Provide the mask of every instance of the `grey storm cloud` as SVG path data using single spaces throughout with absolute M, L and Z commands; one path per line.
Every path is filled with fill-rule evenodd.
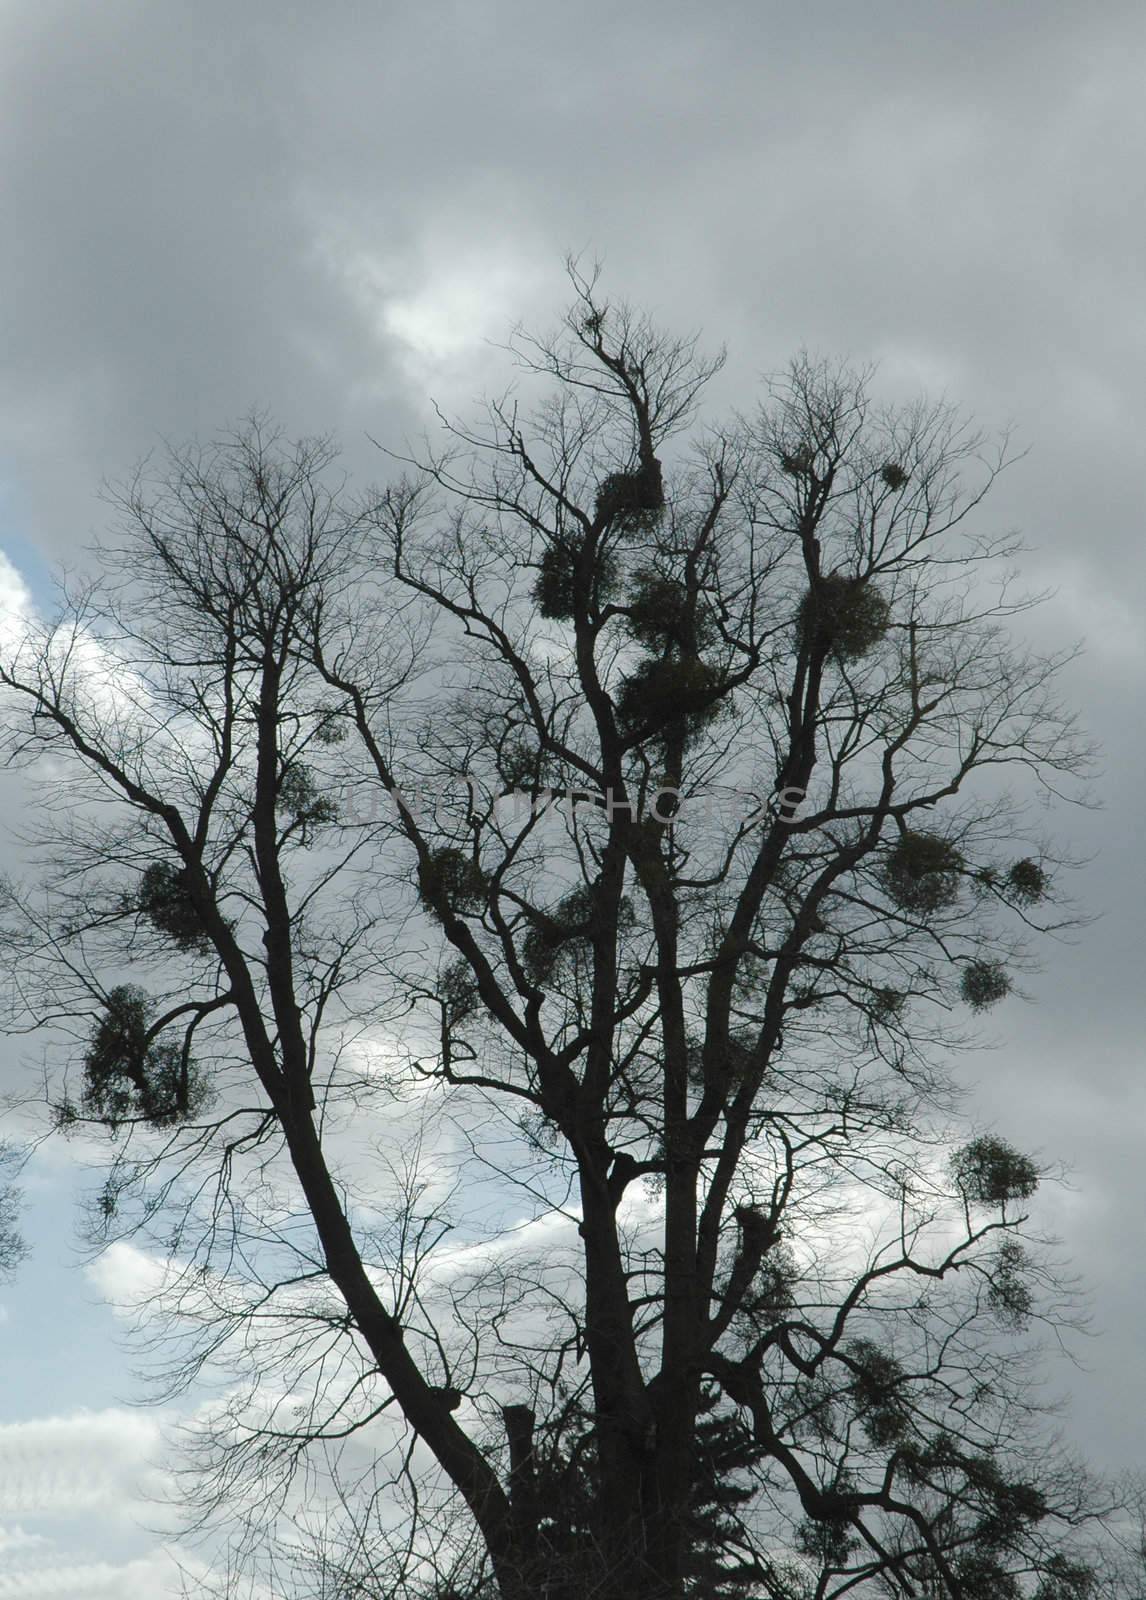
M 1099 921 L 1057 949 L 1027 987 L 1038 1004 L 999 1012 L 996 1049 L 967 1057 L 968 1108 L 1072 1167 L 1074 1188 L 1051 1203 L 1054 1223 L 1092 1286 L 1096 1338 L 1071 1376 L 1073 1428 L 1098 1465 L 1127 1465 L 1140 1453 L 1142 1382 L 1127 1397 L 1145 1303 L 1142 1186 L 1141 828 L 1144 769 L 1138 726 L 1146 642 L 1141 480 L 1146 411 L 1143 261 L 1146 257 L 1146 14 L 1139 4 L 902 0 L 740 3 L 552 6 L 515 0 L 387 5 L 201 0 L 0 0 L 0 548 L 66 559 L 101 527 L 100 478 L 122 476 L 161 436 L 180 441 L 264 405 L 292 431 L 334 431 L 356 478 L 385 470 L 367 435 L 395 443 L 428 421 L 431 393 L 459 410 L 505 372 L 492 346 L 517 318 L 545 325 L 563 305 L 562 254 L 602 255 L 607 286 L 730 351 L 716 402 L 747 405 L 758 379 L 801 345 L 876 363 L 889 396 L 942 392 L 992 426 L 1014 422 L 1021 456 L 982 511 L 985 523 L 1024 530 L 1032 547 L 1023 576 L 1055 593 L 1031 628 L 1041 645 L 1088 640 L 1065 685 L 1103 751 L 1094 812 L 1056 816 L 1085 865 L 1077 892 Z
M 396 6 L 252 4 L 10 4 L 0 11 L 5 224 L 0 266 L 5 321 L 3 443 L 10 476 L 38 514 L 37 535 L 63 544 L 91 525 L 93 485 L 164 434 L 209 428 L 254 403 L 269 404 L 289 426 L 332 428 L 352 440 L 403 421 L 421 400 L 403 350 L 401 307 L 438 287 L 456 317 L 480 309 L 456 293 L 459 275 L 495 297 L 483 337 L 517 314 L 537 316 L 558 304 L 563 250 L 601 251 L 616 287 L 731 346 L 743 383 L 803 342 L 885 359 L 890 372 L 1041 423 L 1030 404 L 1059 386 L 1055 430 L 1124 433 L 1141 335 L 1135 333 L 1143 107 L 1136 87 L 1144 24 L 1137 8 L 975 4 L 657 5 L 554 7 L 493 2 Z

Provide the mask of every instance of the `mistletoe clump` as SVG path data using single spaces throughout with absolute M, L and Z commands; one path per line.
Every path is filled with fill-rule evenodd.
M 812 473 L 815 458 L 813 449 L 805 444 L 799 444 L 780 453 L 780 466 L 787 475 L 796 477 Z
M 592 925 L 593 899 L 589 886 L 578 886 L 560 901 L 553 914 L 535 914 L 536 919 L 521 941 L 521 960 L 527 975 L 534 984 L 544 984 L 552 975 L 562 951 L 573 941 L 583 941 L 590 936 Z
M 796 1289 L 800 1276 L 795 1256 L 786 1246 L 780 1245 L 771 1251 L 758 1272 L 751 1289 L 746 1295 L 743 1308 L 744 1314 L 758 1323 L 762 1321 L 775 1322 L 796 1305 Z
M 670 657 L 646 659 L 622 684 L 616 702 L 619 719 L 629 733 L 643 728 L 648 733 L 666 734 L 681 727 L 690 733 L 707 723 L 720 712 L 721 674 L 717 669 L 696 655 L 683 654 Z
M 831 654 L 841 660 L 856 660 L 869 653 L 886 635 L 890 618 L 890 609 L 884 596 L 864 579 L 833 573 L 818 578 L 803 597 L 797 616 L 799 646 Z
M 895 462 L 886 462 L 880 470 L 880 477 L 884 484 L 894 492 L 900 491 L 907 484 L 910 475 L 903 466 Z
M 574 606 L 575 572 L 580 553 L 576 545 L 560 543 L 554 545 L 543 554 L 538 576 L 534 585 L 533 594 L 541 615 L 552 620 L 568 620 L 573 617 Z
M 551 545 L 542 556 L 538 576 L 534 584 L 533 595 L 541 615 L 549 620 L 570 621 L 574 616 L 578 567 L 582 558 L 583 546 L 579 540 L 562 538 Z M 605 601 L 615 584 L 615 563 L 606 556 L 598 554 L 592 576 L 592 591 L 598 602 Z
M 860 1542 L 854 1531 L 853 1517 L 842 1508 L 804 1519 L 797 1528 L 797 1541 L 800 1552 L 826 1565 L 843 1567 L 852 1551 L 858 1548 Z M 828 1493 L 843 1496 L 854 1490 L 854 1485 L 844 1473 L 839 1473 L 834 1483 L 827 1486 Z
M 113 1127 L 126 1120 L 142 1120 L 157 1128 L 170 1126 L 198 1110 L 207 1101 L 206 1087 L 184 1044 L 165 1039 L 152 1023 L 154 1005 L 144 991 L 129 984 L 110 990 L 83 1059 L 84 1083 L 82 1102 L 84 1113 Z
M 874 1021 L 888 1025 L 900 1018 L 905 1009 L 908 998 L 907 994 L 891 987 L 879 987 L 873 991 L 870 1002 L 870 1013 Z
M 663 473 L 659 460 L 653 457 L 635 470 L 611 473 L 603 479 L 597 491 L 595 507 L 598 522 L 615 522 L 627 531 L 633 531 L 657 518 L 664 507 Z
M 439 919 L 451 912 L 477 911 L 486 900 L 490 886 L 488 876 L 474 859 L 455 847 L 443 847 L 431 853 L 418 867 L 418 887 L 424 906 Z
M 1022 1589 L 1018 1579 L 1004 1567 L 998 1557 L 987 1551 L 968 1550 L 959 1555 L 953 1566 L 959 1585 L 959 1593 L 969 1600 L 1022 1600 Z
M 211 941 L 191 892 L 190 878 L 186 869 L 167 862 L 151 863 L 144 871 L 133 907 L 182 950 L 204 953 L 210 949 Z
M 702 1040 L 690 1039 L 687 1049 L 687 1068 L 689 1080 L 695 1087 L 704 1087 L 711 1077 L 724 1088 L 737 1086 L 760 1067 L 760 1056 L 756 1042 L 749 1033 L 732 1033 L 718 1050 L 707 1054 Z
M 497 754 L 497 769 L 499 778 L 508 791 L 533 791 L 541 782 L 543 758 L 541 750 L 524 738 L 508 739 Z
M 444 967 L 440 973 L 437 988 L 438 997 L 447 1025 L 458 1025 L 476 1012 L 480 1006 L 479 990 L 465 959 L 459 959 Z
M 1006 997 L 1011 991 L 1011 981 L 1003 965 L 996 961 L 977 961 L 969 963 L 964 969 L 960 981 L 960 992 L 965 1002 L 976 1012 L 988 1009 Z
M 1094 1569 L 1084 1564 L 1075 1562 L 1057 1553 L 1049 1558 L 1033 1600 L 1091 1600 L 1098 1594 L 1098 1581 Z
M 329 747 L 343 743 L 347 736 L 346 720 L 338 707 L 324 707 L 319 712 L 312 736 L 318 744 Z
M 590 884 L 582 884 L 570 891 L 550 913 L 533 912 L 533 924 L 521 940 L 521 960 L 526 973 L 533 983 L 540 985 L 551 979 L 561 957 L 579 946 L 583 948 L 590 943 L 596 930 L 600 912 L 596 887 Z M 632 904 L 628 897 L 623 897 L 618 908 L 618 924 L 622 929 L 631 927 L 633 920 Z
M 882 881 L 885 892 L 900 909 L 914 913 L 931 913 L 951 905 L 957 899 L 965 860 L 954 844 L 938 835 L 915 831 L 904 831 L 891 848 L 883 864 Z
M 1012 1328 L 1019 1329 L 1025 1326 L 1034 1306 L 1034 1296 L 1026 1278 L 1029 1263 L 1027 1252 L 1016 1239 L 1004 1239 L 997 1252 L 991 1267 L 987 1291 L 987 1302 L 1001 1322 Z
M 981 1136 L 971 1141 L 952 1157 L 951 1170 L 958 1187 L 969 1202 L 986 1205 L 1001 1205 L 1008 1201 L 1029 1198 L 1037 1190 L 1040 1174 L 1034 1162 L 1001 1139 L 993 1136 Z
M 1024 904 L 1033 904 L 1043 899 L 1047 893 L 1048 881 L 1047 874 L 1039 863 L 1032 859 L 1022 859 L 1012 864 L 1007 873 L 1006 881 L 1013 897 Z
M 969 1451 L 949 1435 L 941 1435 L 922 1448 L 907 1440 L 897 1450 L 902 1474 L 908 1482 L 935 1488 L 942 1480 L 946 1494 L 956 1485 L 958 1499 L 978 1516 L 974 1525 L 967 1530 L 967 1544 L 953 1564 L 961 1586 L 958 1592 L 972 1600 L 1021 1600 L 1026 1592 L 1002 1563 L 1005 1553 L 1021 1551 L 1027 1530 L 1050 1515 L 1046 1496 L 1033 1484 L 1008 1478 L 991 1452 Z M 1040 1591 L 1043 1600 L 1061 1600 L 1056 1590 Z
M 292 826 L 300 831 L 304 842 L 314 828 L 327 825 L 337 820 L 337 808 L 333 801 L 318 794 L 313 774 L 307 767 L 299 763 L 293 763 L 280 776 L 275 808 L 288 817 Z
M 859 1420 L 873 1445 L 879 1448 L 886 1448 L 902 1438 L 910 1425 L 910 1412 L 903 1394 L 904 1372 L 897 1362 L 868 1339 L 855 1339 L 846 1348 L 846 1353 L 854 1367 L 853 1395 Z
M 1045 1520 L 1049 1510 L 1045 1495 L 1034 1485 L 1023 1482 L 1008 1482 L 999 1475 L 995 1481 L 984 1484 L 985 1511 L 975 1531 L 975 1539 L 988 1549 L 1013 1549 L 1024 1532 L 1030 1525 Z
M 701 647 L 712 640 L 714 629 L 711 615 L 690 595 L 686 584 L 645 567 L 633 574 L 626 608 L 628 629 L 634 638 L 650 649 Z

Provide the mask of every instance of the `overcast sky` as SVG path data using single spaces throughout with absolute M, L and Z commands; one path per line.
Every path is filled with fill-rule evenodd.
M 982 1119 L 1072 1168 L 1072 1189 L 1044 1203 L 1091 1288 L 1096 1335 L 1061 1381 L 1072 1390 L 1071 1428 L 1099 1467 L 1140 1460 L 1144 1382 L 1137 1327 L 1146 1311 L 1141 993 L 1144 581 L 1146 19 L 1142 4 L 899 0 L 550 6 L 489 0 L 391 5 L 202 0 L 0 0 L 0 364 L 0 551 L 36 596 L 51 565 L 77 553 L 101 527 L 100 478 L 121 476 L 163 435 L 178 441 L 266 405 L 291 431 L 333 430 L 356 476 L 382 470 L 367 434 L 396 443 L 427 420 L 430 396 L 460 408 L 498 378 L 497 341 L 517 318 L 545 326 L 564 305 L 561 257 L 570 249 L 604 257 L 607 285 L 731 354 L 719 397 L 734 403 L 799 346 L 879 362 L 886 393 L 945 392 L 990 425 L 1014 422 L 1028 453 L 999 486 L 985 516 L 1028 535 L 1030 581 L 1057 588 L 1039 626 L 1044 641 L 1088 640 L 1068 687 L 1103 750 L 1102 811 L 1065 819 L 1074 847 L 1092 858 L 1079 887 L 1098 920 L 1074 946 L 1052 952 L 1043 976 L 993 1017 L 995 1048 L 960 1065 Z M 60 1153 L 33 1166 L 28 1227 L 36 1250 L 0 1314 L 0 1595 L 156 1600 L 174 1591 L 161 1539 L 134 1526 L 135 1494 L 145 1492 L 160 1419 L 125 1404 L 137 1396 L 106 1300 L 116 1273 L 80 1272 L 69 1249 L 74 1174 Z

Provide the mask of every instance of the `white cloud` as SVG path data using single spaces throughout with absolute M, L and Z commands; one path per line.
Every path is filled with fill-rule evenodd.
M 71 1600 L 170 1600 L 179 1593 L 180 1559 L 166 1544 L 142 1549 L 154 1536 L 142 1532 L 141 1523 L 155 1523 L 159 1509 L 154 1499 L 163 1484 L 157 1463 L 163 1420 L 154 1413 L 114 1408 L 0 1425 L 0 1516 L 25 1519 L 0 1528 L 0 1600 L 53 1596 Z M 51 1532 L 34 1531 L 23 1525 L 28 1519 Z M 204 1576 L 197 1563 L 192 1570 Z
M 180 1592 L 181 1565 L 172 1553 L 161 1548 L 124 1563 L 99 1562 L 25 1565 L 7 1570 L 0 1566 L 0 1600 L 39 1600 L 54 1597 L 58 1600 L 170 1600 Z M 189 1569 L 182 1563 L 189 1576 L 206 1576 L 200 1567 Z
M 0 1515 L 64 1514 L 99 1510 L 103 1514 L 129 1515 L 133 1503 L 157 1486 L 157 1460 L 162 1424 L 158 1415 L 125 1409 L 109 1409 L 0 1425 Z
M 0 551 L 0 646 L 6 647 L 20 636 L 27 622 L 31 609 L 31 599 L 29 590 L 22 576 L 7 555 Z
M 449 361 L 473 352 L 485 339 L 501 334 L 513 315 L 529 276 L 513 258 L 500 259 L 475 252 L 468 259 L 443 261 L 429 279 L 410 295 L 391 299 L 384 308 L 384 323 L 388 331 L 397 336 L 411 351 L 433 363 Z
M 431 1257 L 427 1276 L 435 1282 L 447 1282 L 471 1272 L 479 1272 L 495 1260 L 520 1253 L 528 1256 L 534 1252 L 544 1256 L 549 1263 L 555 1262 L 562 1247 L 577 1246 L 577 1217 L 570 1212 L 552 1210 L 515 1225 L 509 1224 L 493 1237 L 439 1250 Z M 573 1261 L 580 1253 L 575 1251 Z
M 20 573 L 6 554 L 0 551 L 0 615 L 5 615 L 11 612 L 22 613 L 27 610 L 30 599 L 29 591 Z
M 27 1532 L 21 1527 L 17 1525 L 5 1528 L 0 1526 L 0 1561 L 13 1551 L 42 1546 L 47 1542 L 42 1535 Z
M 168 1271 L 163 1261 L 127 1241 L 115 1241 L 84 1269 L 85 1275 L 101 1296 L 116 1311 L 130 1314 L 143 1305 L 161 1289 Z
M 428 223 L 413 250 L 401 261 L 348 235 L 344 225 L 326 232 L 316 250 L 324 268 L 349 296 L 383 348 L 395 359 L 412 392 L 425 404 L 431 396 L 449 406 L 466 404 L 478 390 L 495 389 L 509 372 L 509 360 L 497 354 L 509 328 L 531 309 L 553 301 L 554 252 L 517 234 L 492 234 L 482 207 L 473 202 L 461 217 L 451 214 Z

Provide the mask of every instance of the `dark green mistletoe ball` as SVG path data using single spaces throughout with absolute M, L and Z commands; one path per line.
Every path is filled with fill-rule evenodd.
M 418 884 L 421 897 L 428 910 L 439 918 L 448 912 L 476 911 L 488 896 L 489 878 L 474 859 L 456 847 L 444 847 L 432 852 L 428 859 L 419 865 Z
M 210 947 L 211 941 L 192 896 L 189 876 L 185 868 L 166 862 L 156 862 L 149 865 L 142 874 L 135 908 L 183 951 L 206 952 Z
M 783 471 L 790 476 L 797 477 L 812 473 L 815 457 L 813 449 L 805 444 L 797 444 L 780 453 L 780 464 Z
M 635 531 L 659 518 L 664 506 L 663 476 L 660 462 L 655 457 L 635 470 L 610 473 L 603 479 L 597 491 L 595 507 L 597 520 L 602 523 L 616 523 L 622 531 Z
M 684 654 L 663 658 L 648 658 L 620 686 L 616 701 L 619 720 L 627 732 L 646 730 L 648 734 L 666 734 L 685 725 L 685 731 L 693 732 L 719 714 L 721 707 L 721 673 L 698 656 Z
M 1045 898 L 1049 886 L 1047 874 L 1039 862 L 1033 859 L 1024 859 L 1015 862 L 1008 870 L 1006 878 L 1007 885 L 1013 897 L 1024 904 L 1034 904 Z
M 952 842 L 936 834 L 909 830 L 902 833 L 890 849 L 884 861 L 881 874 L 882 885 L 889 898 L 902 910 L 917 914 L 932 913 L 950 906 L 957 899 L 965 863 L 962 854 Z
M 574 617 L 578 569 L 584 547 L 578 539 L 562 539 L 551 545 L 542 556 L 539 572 L 533 588 L 533 596 L 541 616 L 551 620 L 569 621 Z M 598 553 L 590 584 L 590 595 L 597 604 L 604 603 L 612 593 L 616 583 L 616 564 L 608 554 Z
M 1011 991 L 1011 981 L 1002 963 L 995 961 L 976 961 L 970 963 L 964 968 L 960 981 L 960 991 L 963 999 L 974 1011 L 981 1011 L 988 1009 L 1006 997 Z
M 823 651 L 847 661 L 860 659 L 877 646 L 887 634 L 891 611 L 884 596 L 865 580 L 836 573 L 822 576 L 810 587 L 801 602 L 797 618 L 798 641 L 801 648 Z
M 210 1096 L 200 1072 L 182 1043 L 157 1033 L 153 1025 L 154 1004 L 146 992 L 134 985 L 122 985 L 107 992 L 102 1015 L 97 1019 L 83 1059 L 84 1086 L 81 1104 L 85 1114 L 114 1128 L 125 1121 L 140 1120 L 160 1129 L 185 1119 L 205 1104 Z
M 667 646 L 685 650 L 701 648 L 712 641 L 715 631 L 712 616 L 700 597 L 690 598 L 687 586 L 682 582 L 648 567 L 634 573 L 629 585 L 626 610 L 627 628 L 634 638 L 650 649 L 662 649 Z
M 951 1158 L 951 1171 L 962 1193 L 973 1203 L 994 1206 L 1009 1201 L 1028 1198 L 1035 1193 L 1039 1183 L 1039 1171 L 1034 1162 L 1000 1138 L 989 1134 L 972 1140 Z

